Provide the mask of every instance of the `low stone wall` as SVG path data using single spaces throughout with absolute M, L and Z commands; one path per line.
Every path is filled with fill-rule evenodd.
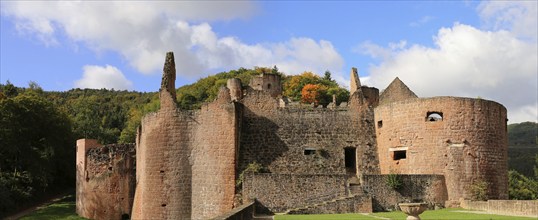
M 402 183 L 401 188 L 395 190 L 388 186 L 387 181 L 388 175 L 363 175 L 363 189 L 372 196 L 373 210 L 376 211 L 382 211 L 399 210 L 398 203 L 409 202 L 424 202 L 429 204 L 430 210 L 436 206 L 442 206 L 447 199 L 447 191 L 444 176 L 440 175 L 409 175 L 399 174 L 398 176 Z
M 253 219 L 255 212 L 256 205 L 256 201 L 252 201 L 244 204 L 224 214 L 214 218 L 211 220 L 248 220 Z
M 247 200 L 251 199 L 255 199 L 265 206 L 271 212 L 284 212 L 290 209 L 303 207 L 346 196 L 347 175 L 333 175 L 311 174 L 300 175 L 286 174 L 262 173 L 246 173 L 243 185 L 243 199 Z
M 485 211 L 496 214 L 505 215 L 523 216 L 534 217 L 538 218 L 538 200 L 498 200 L 478 201 L 462 200 L 460 204 L 461 208 L 467 209 Z
M 372 213 L 372 201 L 371 197 L 363 195 L 357 195 L 325 202 L 320 204 L 315 205 L 290 211 L 288 214 L 327 214 L 350 213 Z

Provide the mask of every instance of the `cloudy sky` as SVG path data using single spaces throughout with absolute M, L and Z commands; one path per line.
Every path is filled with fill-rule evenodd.
M 421 97 L 448 96 L 481 97 L 499 102 L 508 108 L 510 122 L 538 121 L 538 28 L 537 1 L 495 1 L 491 2 L 463 1 L 429 2 L 425 1 L 289 2 L 206 1 L 200 2 L 176 1 L 131 2 L 85 1 L 41 2 L 1 1 L 1 13 L 0 82 L 4 83 L 8 80 L 18 86 L 26 86 L 29 81 L 35 81 L 46 90 L 64 91 L 74 88 L 113 88 L 119 90 L 156 91 L 159 86 L 165 51 L 174 51 L 176 60 L 178 86 L 191 83 L 202 77 L 241 67 L 251 68 L 255 66 L 277 67 L 286 74 L 299 74 L 306 70 L 320 74 L 329 69 L 340 84 L 347 84 L 351 67 L 357 67 L 363 84 L 383 89 L 397 76 Z

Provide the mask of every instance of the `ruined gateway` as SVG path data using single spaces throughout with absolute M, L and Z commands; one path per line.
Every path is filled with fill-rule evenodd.
M 258 212 L 320 213 L 369 212 L 373 210 L 391 210 L 398 202 L 417 201 L 425 202 L 432 206 L 457 206 L 460 198 L 472 198 L 471 186 L 479 181 L 487 182 L 487 194 L 490 199 L 506 199 L 508 190 L 507 175 L 507 150 L 506 109 L 500 104 L 489 100 L 453 97 L 418 98 L 398 77 L 379 95 L 378 89 L 361 85 L 355 68 L 351 70 L 350 101 L 337 106 L 333 102 L 326 108 L 305 106 L 287 102 L 281 95 L 280 78 L 276 75 L 265 74 L 253 79 L 247 87 L 237 79 L 229 79 L 226 87 L 221 88 L 216 100 L 203 106 L 200 110 L 188 111 L 177 109 L 175 97 L 175 64 L 172 52 L 166 56 L 160 93 L 161 110 L 145 116 L 138 131 L 136 144 L 100 146 L 95 140 L 80 139 L 77 143 L 77 213 L 81 216 L 94 219 L 206 219 L 224 216 L 235 208 L 256 199 Z M 236 182 L 244 169 L 252 163 L 262 164 L 262 173 L 244 172 L 241 185 Z M 388 179 L 395 176 L 386 174 L 397 174 L 400 188 L 387 185 Z

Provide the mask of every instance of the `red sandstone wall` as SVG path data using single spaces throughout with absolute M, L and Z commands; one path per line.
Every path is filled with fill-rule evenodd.
M 411 174 L 445 174 L 449 200 L 457 200 L 461 198 L 470 198 L 470 186 L 474 181 L 483 180 L 490 183 L 487 191 L 490 199 L 507 199 L 508 186 L 507 175 L 507 150 L 506 109 L 496 102 L 478 99 L 447 97 L 435 97 L 437 98 L 413 99 L 378 106 L 375 110 L 375 118 L 379 160 L 382 174 L 394 173 Z M 443 112 L 443 121 L 426 122 L 427 112 L 435 112 Z M 393 150 L 406 149 L 406 159 L 393 160 Z
M 191 219 L 191 178 L 192 174 L 189 160 L 191 143 L 192 141 L 191 126 L 196 126 L 196 123 L 188 113 L 179 112 L 171 105 L 161 104 L 161 109 L 156 113 L 145 116 L 142 120 L 137 149 L 137 184 L 134 201 L 132 219 Z M 161 95 L 161 103 L 172 100 L 168 92 L 162 90 Z
M 221 89 L 217 100 L 207 105 L 203 106 L 196 116 L 197 127 L 192 130 L 195 134 L 195 142 L 193 142 L 191 155 L 192 169 L 192 219 L 209 219 L 223 214 L 233 209 L 233 200 L 235 192 L 235 171 L 238 128 L 237 129 L 238 119 L 236 116 L 236 107 L 234 103 L 230 103 L 230 94 L 228 89 Z
M 78 215 L 83 216 L 87 216 L 85 212 L 83 201 L 83 195 L 86 189 L 84 185 L 87 176 L 86 171 L 86 154 L 87 150 L 101 146 L 96 140 L 90 139 L 78 139 L 76 145 L 77 146 L 76 161 L 76 211 Z
M 84 172 L 77 174 L 77 213 L 83 217 L 93 219 L 119 219 L 130 216 L 134 193 L 135 177 L 135 153 L 134 144 L 126 144 L 122 145 L 108 145 L 100 147 L 95 147 L 87 150 L 85 156 L 86 164 Z M 77 141 L 77 145 L 86 142 L 92 146 L 97 146 L 95 140 L 83 140 Z
M 156 113 L 143 117 L 137 149 L 137 178 L 138 182 L 133 210 L 133 219 L 206 219 L 218 216 L 232 209 L 235 190 L 235 163 L 237 139 L 237 122 L 235 105 L 231 101 L 228 89 L 224 89 L 220 91 L 218 100 L 202 107 L 201 111 L 185 111 L 177 110 L 172 103 L 161 104 L 161 109 Z M 173 102 L 168 92 L 161 92 L 161 102 Z

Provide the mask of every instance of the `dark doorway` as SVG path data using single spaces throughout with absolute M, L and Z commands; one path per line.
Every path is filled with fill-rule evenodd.
M 356 172 L 356 148 L 344 148 L 345 154 L 345 166 L 347 173 L 350 173 L 355 174 Z

